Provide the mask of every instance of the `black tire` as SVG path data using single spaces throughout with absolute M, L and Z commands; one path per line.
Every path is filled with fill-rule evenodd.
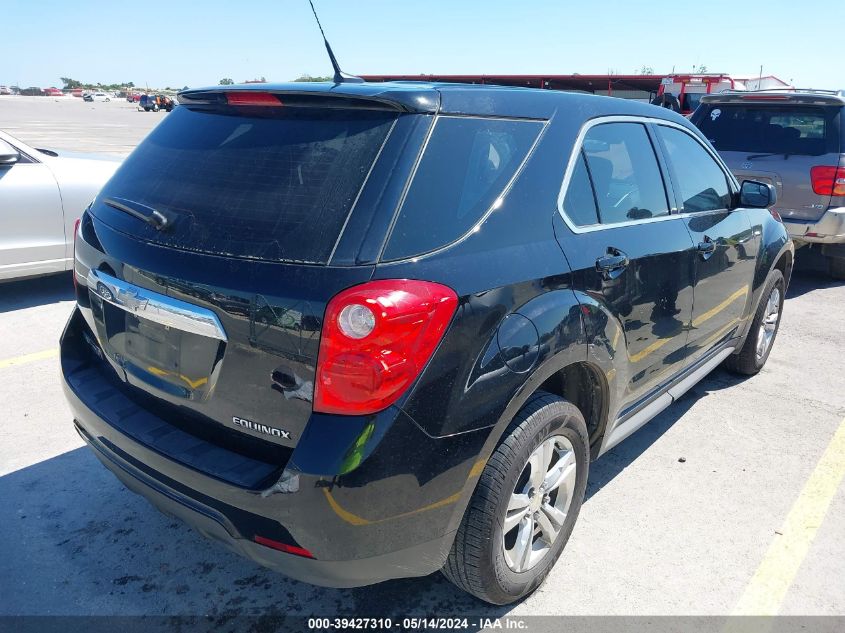
M 781 271 L 775 269 L 770 272 L 765 285 L 755 314 L 743 345 L 739 352 L 728 356 L 724 363 L 725 368 L 734 373 L 745 375 L 753 375 L 758 373 L 765 364 L 774 345 L 781 320 L 785 295 L 785 282 Z M 780 302 L 777 320 L 770 344 L 761 358 L 757 356 L 757 335 L 764 317 L 769 296 L 776 286 L 780 292 Z
M 573 404 L 546 392 L 536 392 L 516 416 L 503 435 L 503 439 L 486 464 L 469 504 L 442 572 L 456 586 L 486 602 L 499 605 L 511 603 L 530 594 L 541 584 L 560 555 L 571 533 L 583 502 L 589 466 L 589 443 L 587 429 L 582 414 Z M 571 443 L 576 462 L 576 479 L 572 499 L 563 524 L 551 548 L 533 568 L 520 573 L 513 571 L 504 560 L 502 524 L 510 497 L 532 453 L 541 443 L 552 435 L 563 435 Z
M 839 280 L 845 280 L 845 258 L 835 257 L 827 257 L 828 261 L 829 273 L 832 278 Z

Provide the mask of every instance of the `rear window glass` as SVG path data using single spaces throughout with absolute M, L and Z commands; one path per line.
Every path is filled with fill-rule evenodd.
M 358 194 L 397 115 L 386 112 L 284 108 L 261 114 L 236 110 L 208 112 L 182 106 L 175 109 L 128 158 L 98 198 L 119 197 L 171 213 L 175 220 L 171 228 L 159 232 L 134 219 L 116 218 L 116 212 L 101 204 L 93 211 L 104 221 L 132 222 L 133 231 L 146 240 L 178 248 L 241 257 L 326 264 Z
M 543 127 L 542 122 L 444 116 L 438 118 L 397 218 L 384 254 L 384 260 L 399 259 L 425 253 L 453 242 L 468 232 L 492 207 L 524 160 Z
M 838 153 L 838 135 L 835 124 L 836 109 L 810 106 L 790 106 L 713 104 L 702 115 L 697 125 L 717 150 L 767 154 L 820 155 L 830 152 Z

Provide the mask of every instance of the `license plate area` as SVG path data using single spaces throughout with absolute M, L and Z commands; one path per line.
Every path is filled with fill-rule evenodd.
M 213 390 L 226 342 L 225 333 L 216 315 L 209 310 L 147 290 L 98 271 L 91 271 L 88 281 L 92 310 L 101 344 L 109 359 L 123 371 L 127 382 L 147 391 L 160 392 L 176 398 L 197 401 L 205 400 Z

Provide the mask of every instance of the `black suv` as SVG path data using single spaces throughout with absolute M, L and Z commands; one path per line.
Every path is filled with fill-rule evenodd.
M 740 186 L 698 130 L 676 113 L 633 101 L 551 91 L 416 83 L 218 87 L 180 93 L 180 106 L 141 143 L 86 211 L 77 230 L 74 269 L 77 304 L 61 340 L 61 367 L 77 430 L 99 458 L 131 489 L 230 548 L 292 577 L 327 586 L 356 586 L 442 570 L 456 585 L 489 602 L 509 603 L 535 590 L 556 560 L 570 535 L 584 496 L 589 463 L 656 415 L 723 361 L 739 373 L 754 374 L 765 364 L 777 331 L 794 253 L 784 227 L 767 210 L 776 195 L 770 185 L 747 181 Z

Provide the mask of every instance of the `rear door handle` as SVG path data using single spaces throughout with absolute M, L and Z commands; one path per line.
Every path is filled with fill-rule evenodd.
M 605 280 L 610 280 L 615 279 L 622 274 L 629 264 L 629 260 L 626 254 L 620 250 L 609 246 L 606 254 L 596 259 L 596 268 L 602 275 Z
M 709 237 L 705 236 L 703 241 L 699 242 L 697 246 L 697 250 L 703 259 L 706 260 L 710 258 L 715 251 L 716 247 L 716 243 L 712 241 Z

